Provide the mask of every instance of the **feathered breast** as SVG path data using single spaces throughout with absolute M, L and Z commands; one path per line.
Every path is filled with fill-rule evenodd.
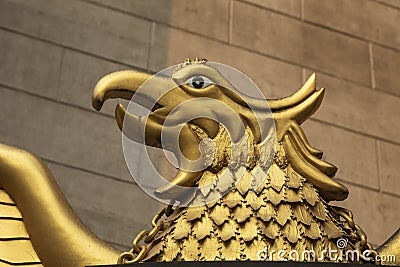
M 192 199 L 188 207 L 178 209 L 163 222 L 164 227 L 150 245 L 145 261 L 169 261 L 180 260 L 189 261 L 206 260 L 210 261 L 219 260 L 260 260 L 259 251 L 267 250 L 276 252 L 280 250 L 301 252 L 307 250 L 315 251 L 317 259 L 325 261 L 330 260 L 321 252 L 329 248 L 336 249 L 336 240 L 340 237 L 346 237 L 346 230 L 331 206 L 325 202 L 313 184 L 293 170 L 285 155 L 285 150 L 282 143 L 277 143 L 275 156 L 267 169 L 259 160 L 257 164 L 250 164 L 234 169 L 225 166 L 219 169 L 215 163 L 211 169 L 204 172 L 199 182 L 200 189 Z M 262 151 L 264 143 L 258 146 L 254 146 L 255 151 Z M 269 260 L 277 260 L 278 254 L 270 254 Z M 258 157 L 256 152 L 249 155 L 249 161 Z M 224 162 L 219 155 L 219 162 Z M 220 141 L 225 139 L 220 135 Z

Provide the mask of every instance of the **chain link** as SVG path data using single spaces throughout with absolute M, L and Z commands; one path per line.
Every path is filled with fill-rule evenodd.
M 170 216 L 173 212 L 172 204 L 167 207 L 160 210 L 153 218 L 151 222 L 153 227 L 153 230 L 144 230 L 139 233 L 135 238 L 132 243 L 132 247 L 130 251 L 121 253 L 118 259 L 118 264 L 124 264 L 137 263 L 144 259 L 149 249 L 149 246 L 145 244 L 149 244 L 153 241 L 155 236 L 164 228 L 164 223 L 160 219 L 165 215 L 166 217 Z M 355 242 L 354 247 L 360 251 L 363 251 L 367 249 L 372 253 L 371 259 L 375 260 L 375 264 L 380 265 L 380 261 L 376 261 L 379 255 L 377 251 L 367 242 L 367 237 L 363 230 L 354 222 L 352 212 L 344 208 L 336 206 L 331 206 L 334 213 L 340 218 L 344 219 L 344 228 L 350 231 L 348 234 L 350 239 Z M 144 245 L 139 245 L 142 240 Z
M 171 204 L 166 208 L 161 209 L 153 218 L 152 221 L 153 230 L 144 230 L 139 233 L 135 238 L 132 243 L 132 247 L 130 251 L 121 253 L 118 259 L 118 264 L 125 264 L 138 263 L 144 259 L 150 247 L 146 244 L 150 244 L 153 241 L 155 236 L 164 228 L 164 223 L 160 220 L 164 215 L 168 217 L 172 214 L 173 210 Z M 143 241 L 143 245 L 139 244 Z
M 342 207 L 332 206 L 334 213 L 341 218 L 345 219 L 344 227 L 352 232 L 348 233 L 350 239 L 355 241 L 354 247 L 361 252 L 366 250 L 370 251 L 372 255 L 370 259 L 375 262 L 376 265 L 380 265 L 380 261 L 377 261 L 379 255 L 377 251 L 373 249 L 372 245 L 367 242 L 367 237 L 364 231 L 354 222 L 353 215 L 351 211 Z

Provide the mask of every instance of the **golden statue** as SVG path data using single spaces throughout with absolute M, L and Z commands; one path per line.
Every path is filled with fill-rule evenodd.
M 142 231 L 134 240 L 130 251 L 121 253 L 91 233 L 73 212 L 44 163 L 37 157 L 23 150 L 5 145 L 0 146 L 0 266 L 21 265 L 55 267 L 74 267 L 101 264 L 128 263 L 150 261 L 166 261 L 281 260 L 280 250 L 290 259 L 306 251 L 314 251 L 314 258 L 294 258 L 299 261 L 368 262 L 363 258 L 358 259 L 341 257 L 331 259 L 326 250 L 341 250 L 370 251 L 369 256 L 376 260 L 379 255 L 395 255 L 396 261 L 381 264 L 400 264 L 400 235 L 399 231 L 384 244 L 375 250 L 370 245 L 364 232 L 354 221 L 350 211 L 340 207 L 329 205 L 330 201 L 344 200 L 348 194 L 347 188 L 333 179 L 338 168 L 320 159 L 323 153 L 310 145 L 300 125 L 316 111 L 322 102 L 325 89 L 317 90 L 314 73 L 295 94 L 282 99 L 268 100 L 253 98 L 230 89 L 232 85 L 220 72 L 206 61 L 197 58 L 193 61 L 187 60 L 177 68 L 171 77 L 157 77 L 152 79 L 151 85 L 155 96 L 160 88 L 172 88 L 164 94 L 158 94 L 159 98 L 147 95 L 141 97 L 156 101 L 156 105 L 149 107 L 150 113 L 145 120 L 129 112 L 121 105 L 117 106 L 115 116 L 119 128 L 129 135 L 128 131 L 138 131 L 131 136 L 133 140 L 142 133 L 137 129 L 143 129 L 145 145 L 167 149 L 162 141 L 163 131 L 173 134 L 174 124 L 165 124 L 168 117 L 182 125 L 178 132 L 180 153 L 186 158 L 193 161 L 209 156 L 198 148 L 211 142 L 214 148 L 213 155 L 206 168 L 199 170 L 181 168 L 173 179 L 166 185 L 157 189 L 154 195 L 167 200 L 186 199 L 186 205 L 179 207 L 171 205 L 163 209 L 154 217 L 151 230 Z M 131 99 L 139 89 L 152 75 L 130 70 L 116 72 L 103 77 L 95 87 L 93 95 L 93 108 L 100 110 L 105 100 L 112 98 Z M 193 108 L 187 112 L 195 114 L 208 112 L 217 119 L 211 119 L 203 116 L 182 124 L 179 112 L 174 112 L 181 103 L 193 100 L 199 97 L 205 97 L 216 100 L 235 112 L 244 128 L 235 127 L 236 122 L 225 121 L 224 127 L 218 119 L 225 120 L 228 111 L 212 104 Z M 275 131 L 273 139 L 270 131 L 265 134 L 260 121 L 273 123 Z M 200 188 L 195 191 L 186 190 L 194 187 Z M 270 107 L 270 112 L 265 112 L 265 106 Z M 248 153 L 244 153 L 243 147 L 248 148 Z M 237 158 L 245 159 L 244 163 Z

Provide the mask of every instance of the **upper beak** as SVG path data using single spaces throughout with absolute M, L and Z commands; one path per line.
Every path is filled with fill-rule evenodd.
M 158 99 L 160 99 L 164 92 L 163 88 L 167 88 L 171 84 L 167 78 L 154 76 L 146 73 L 132 70 L 124 70 L 112 73 L 105 76 L 99 80 L 94 89 L 92 97 L 92 107 L 99 111 L 102 107 L 104 102 L 108 99 L 112 99 L 119 98 L 129 100 L 136 94 L 135 101 L 136 102 L 149 110 L 153 108 L 154 104 L 158 103 Z M 146 83 L 144 90 L 137 91 Z
M 130 100 L 150 110 L 162 107 L 158 102 L 165 91 L 170 85 L 169 78 L 152 75 L 142 72 L 131 70 L 124 70 L 111 73 L 100 79 L 93 90 L 92 101 L 92 105 L 96 110 L 100 110 L 106 100 L 118 98 Z M 160 141 L 161 125 L 158 121 L 154 121 L 154 118 L 139 116 L 129 112 L 120 104 L 116 106 L 115 116 L 119 129 L 132 140 L 138 142 L 142 142 L 146 139 L 146 144 L 156 147 L 161 147 Z M 124 124 L 126 128 L 123 130 Z M 143 135 L 146 131 L 146 136 Z

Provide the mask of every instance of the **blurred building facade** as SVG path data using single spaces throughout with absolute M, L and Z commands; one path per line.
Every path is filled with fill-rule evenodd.
M 351 208 L 357 223 L 362 226 L 373 244 L 382 244 L 400 225 L 400 176 L 397 170 L 400 157 L 400 44 L 400 1 L 396 0 L 201 0 L 1 0 L 0 8 L 0 142 L 20 147 L 36 153 L 46 161 L 75 211 L 96 234 L 120 248 L 128 248 L 132 239 L 141 229 L 150 227 L 150 220 L 162 205 L 141 191 L 130 176 L 123 158 L 120 133 L 113 118 L 114 102 L 107 103 L 103 112 L 98 113 L 91 109 L 91 92 L 97 80 L 107 73 L 121 69 L 135 69 L 154 72 L 196 56 L 233 66 L 252 78 L 268 98 L 284 97 L 296 91 L 313 71 L 317 73 L 317 86 L 327 88 L 325 99 L 319 111 L 303 127 L 312 145 L 324 151 L 326 160 L 338 166 L 337 178 L 349 187 L 350 193 L 348 200 L 336 204 Z M 138 169 L 142 158 L 138 157 Z

